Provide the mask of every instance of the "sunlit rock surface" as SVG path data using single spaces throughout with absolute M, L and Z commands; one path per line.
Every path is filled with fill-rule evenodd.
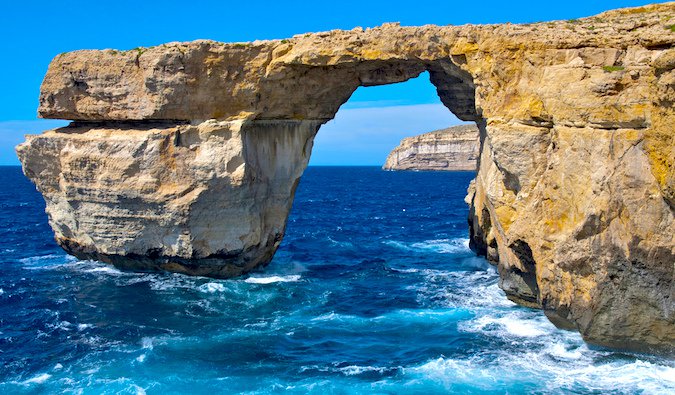
M 675 292 L 673 286 L 675 258 L 675 157 L 673 101 L 675 97 L 675 2 L 658 5 L 612 11 L 584 19 L 522 25 L 485 25 L 401 27 L 393 23 L 372 29 L 303 34 L 289 39 L 233 44 L 204 41 L 170 44 L 127 51 L 78 51 L 59 55 L 52 61 L 42 86 L 39 111 L 41 117 L 76 120 L 76 125 L 31 137 L 17 149 L 25 172 L 44 195 L 57 240 L 67 251 L 82 257 L 93 257 L 130 269 L 158 269 L 224 277 L 235 275 L 267 263 L 278 246 L 296 185 L 310 154 L 313 136 L 320 125 L 331 118 L 357 87 L 402 82 L 427 70 L 442 102 L 463 121 L 475 121 L 480 129 L 481 151 L 477 176 L 469 191 L 471 241 L 473 248 L 498 266 L 505 292 L 521 304 L 543 308 L 556 325 L 577 329 L 589 342 L 623 348 L 672 352 L 675 341 Z
M 269 262 L 281 241 L 297 183 L 307 164 L 314 136 L 320 124 L 312 121 L 238 121 L 209 121 L 194 125 L 179 123 L 133 123 L 79 124 L 30 137 L 17 150 L 27 176 L 35 181 L 47 204 L 47 212 L 58 243 L 68 252 L 83 259 L 90 258 L 112 263 L 125 269 L 148 270 L 158 269 L 197 275 L 229 277 L 238 275 Z
M 479 132 L 475 124 L 455 126 L 403 139 L 399 145 L 390 152 L 383 166 L 384 170 L 426 170 L 449 171 L 475 171 L 479 154 Z

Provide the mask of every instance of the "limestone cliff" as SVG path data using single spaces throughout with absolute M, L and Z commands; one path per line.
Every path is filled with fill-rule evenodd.
M 427 133 L 420 135 L 403 139 L 399 145 L 389 154 L 383 166 L 384 170 L 412 170 L 475 171 L 479 152 L 479 132 L 475 124 L 460 125 Z
M 218 277 L 232 277 L 268 263 L 281 241 L 297 183 L 307 164 L 314 136 L 320 124 L 315 121 L 209 121 L 194 125 L 179 123 L 142 123 L 75 124 L 36 136 L 29 136 L 18 152 L 28 178 L 41 180 L 37 184 L 47 203 L 47 212 L 58 243 L 68 252 L 82 259 L 97 259 L 126 269 L 147 270 L 157 269 Z
M 477 122 L 482 145 L 477 175 L 469 191 L 471 245 L 498 266 L 504 290 L 512 300 L 543 309 L 555 324 L 576 329 L 590 342 L 624 348 L 672 352 L 675 344 L 675 165 L 675 109 L 675 2 L 607 12 L 591 18 L 524 25 L 486 25 L 402 27 L 391 23 L 378 28 L 306 34 L 283 40 L 230 44 L 200 41 L 126 50 L 78 51 L 59 55 L 52 61 L 41 88 L 39 113 L 44 117 L 75 120 L 73 126 L 30 137 L 17 150 L 25 172 L 43 194 L 58 243 L 76 256 L 97 258 L 130 269 L 152 268 L 224 277 L 239 274 L 269 262 L 281 238 L 295 187 L 310 154 L 314 132 L 335 113 L 357 87 L 402 82 L 427 70 L 442 102 L 461 120 Z

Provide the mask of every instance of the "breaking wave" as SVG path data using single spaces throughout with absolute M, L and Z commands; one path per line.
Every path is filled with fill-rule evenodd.
M 383 242 L 386 245 L 402 250 L 423 253 L 452 254 L 463 252 L 470 252 L 468 238 L 456 238 L 454 239 L 440 239 L 428 240 L 421 242 L 406 242 L 391 240 L 387 240 Z
M 281 282 L 296 282 L 300 280 L 301 276 L 299 275 L 289 275 L 287 276 L 278 276 L 256 277 L 250 277 L 244 280 L 244 282 L 252 284 L 269 284 Z

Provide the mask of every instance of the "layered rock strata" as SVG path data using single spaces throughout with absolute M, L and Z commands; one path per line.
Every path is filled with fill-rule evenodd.
M 479 152 L 479 132 L 475 124 L 455 126 L 403 139 L 399 145 L 389 154 L 383 166 L 384 170 L 424 170 L 447 171 L 476 171 Z
M 80 258 L 100 260 L 130 270 L 162 270 L 217 277 L 230 277 L 242 274 L 269 262 L 281 241 L 296 186 L 308 162 L 314 136 L 321 123 L 313 121 L 278 120 L 274 121 L 213 121 L 193 125 L 179 122 L 81 123 L 30 137 L 17 150 L 27 176 L 35 181 L 47 204 L 47 212 L 58 243 L 68 252 Z
M 673 283 L 675 260 L 675 147 L 673 126 L 675 122 L 675 2 L 607 12 L 591 18 L 525 25 L 445 26 L 402 27 L 392 23 L 373 29 L 306 34 L 283 40 L 234 44 L 200 41 L 124 51 L 76 51 L 55 57 L 42 84 L 39 112 L 42 117 L 75 120 L 75 125 L 31 137 L 17 148 L 25 173 L 44 195 L 50 220 L 59 243 L 74 255 L 99 259 L 132 269 L 158 269 L 224 277 L 239 274 L 268 263 L 281 238 L 295 187 L 310 154 L 313 135 L 321 124 L 331 118 L 357 87 L 401 82 L 428 71 L 442 101 L 459 119 L 476 122 L 480 130 L 481 150 L 477 176 L 469 191 L 471 246 L 498 266 L 503 290 L 517 303 L 542 308 L 556 325 L 577 329 L 588 342 L 615 347 L 672 352 L 675 341 L 675 294 Z

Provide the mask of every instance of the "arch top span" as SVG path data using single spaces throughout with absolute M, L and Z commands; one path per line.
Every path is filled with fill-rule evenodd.
M 506 122 L 513 120 L 526 124 L 547 125 L 557 121 L 572 125 L 591 124 L 605 128 L 645 126 L 645 95 L 638 100 L 624 100 L 619 94 L 611 104 L 618 114 L 608 114 L 606 103 L 593 103 L 593 96 L 608 96 L 599 91 L 586 95 L 569 78 L 584 80 L 578 69 L 590 68 L 591 73 L 603 75 L 603 67 L 625 67 L 624 62 L 644 63 L 645 55 L 639 52 L 624 56 L 628 48 L 661 49 L 670 45 L 672 38 L 665 34 L 660 15 L 673 12 L 673 3 L 643 7 L 636 24 L 634 12 L 611 11 L 594 18 L 523 25 L 483 25 L 403 27 L 396 24 L 386 24 L 377 28 L 344 30 L 298 35 L 288 39 L 229 44 L 204 40 L 128 50 L 86 50 L 60 54 L 52 60 L 42 85 L 38 112 L 41 117 L 85 121 L 128 120 L 178 120 L 295 119 L 329 120 L 358 87 L 403 82 L 428 70 L 442 102 L 463 121 L 489 118 Z M 542 88 L 552 82 L 558 84 L 568 82 L 575 92 L 562 93 Z M 603 85 L 611 92 L 612 81 L 598 81 Z M 577 68 L 577 74 L 565 72 L 570 68 Z
M 473 76 L 466 59 L 477 47 L 476 40 L 485 27 L 464 28 L 429 26 L 408 29 L 391 23 L 378 28 L 300 35 L 287 40 L 261 41 L 250 43 L 228 44 L 204 40 L 123 51 L 112 50 L 78 51 L 59 55 L 52 61 L 42 85 L 38 112 L 41 117 L 85 121 L 123 120 L 290 119 L 329 120 L 359 86 L 372 86 L 403 82 L 428 70 L 442 100 L 462 120 L 475 120 Z

